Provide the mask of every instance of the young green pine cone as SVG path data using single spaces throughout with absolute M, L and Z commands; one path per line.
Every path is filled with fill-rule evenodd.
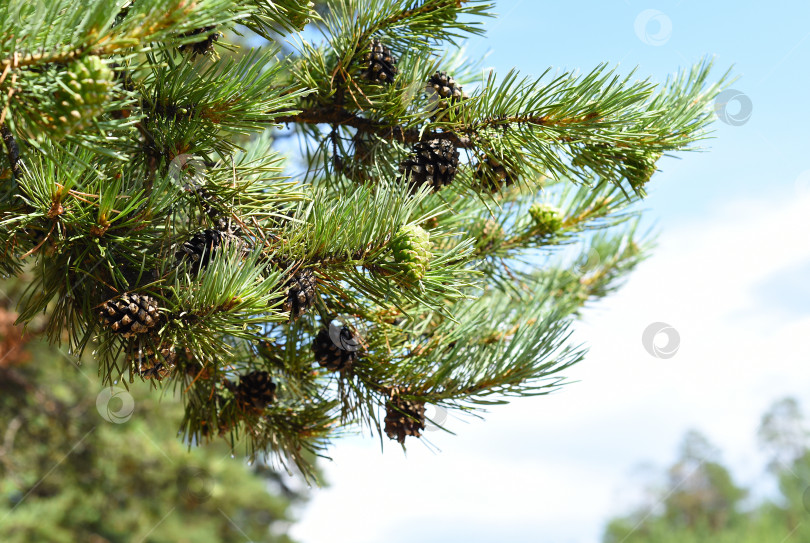
M 55 116 L 46 115 L 44 120 L 47 127 L 62 135 L 68 134 L 86 129 L 92 126 L 92 120 L 103 112 L 106 104 L 110 99 L 110 92 L 113 85 L 114 72 L 97 56 L 89 56 L 74 61 L 63 75 L 59 89 L 53 94 L 56 101 Z
M 421 280 L 429 267 L 431 243 L 429 239 L 429 233 L 421 227 L 414 225 L 408 225 L 399 229 L 392 241 L 392 248 L 396 262 L 404 265 L 408 279 L 415 282 Z
M 529 213 L 533 219 L 541 235 L 549 235 L 554 233 L 562 227 L 563 219 L 559 210 L 553 206 L 547 204 L 535 203 L 529 208 Z
M 485 251 L 492 249 L 498 243 L 504 239 L 505 235 L 504 229 L 499 222 L 493 219 L 484 220 L 482 219 L 475 223 L 470 232 L 476 236 L 476 248 Z
M 622 173 L 628 180 L 634 190 L 639 190 L 648 182 L 656 170 L 656 161 L 661 158 L 661 153 L 653 153 L 642 156 L 629 157 L 624 163 L 622 168 Z

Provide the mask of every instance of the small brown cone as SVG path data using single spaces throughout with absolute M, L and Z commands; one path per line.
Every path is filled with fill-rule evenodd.
M 395 439 L 400 443 L 404 443 L 406 437 L 409 436 L 421 437 L 421 431 L 425 429 L 425 403 L 409 400 L 395 396 L 386 403 L 385 431 L 387 436 L 391 439 Z
M 243 410 L 259 413 L 275 400 L 276 385 L 271 379 L 267 371 L 254 371 L 248 374 L 240 376 L 240 380 L 239 384 L 236 388 L 236 399 L 239 405 Z
M 151 296 L 140 294 L 124 294 L 118 298 L 104 303 L 101 308 L 99 315 L 102 324 L 115 333 L 127 338 L 150 332 L 159 323 L 160 317 L 159 308 L 157 300 Z

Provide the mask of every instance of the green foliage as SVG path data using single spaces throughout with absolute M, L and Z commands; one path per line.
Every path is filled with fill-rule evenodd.
M 176 436 L 176 429 L 184 411 L 182 403 L 145 386 L 133 393 L 135 403 L 131 406 L 122 401 L 120 387 L 107 404 L 97 405 L 97 397 L 107 389 L 91 373 L 91 367 L 36 341 L 10 351 L 5 350 L 0 373 L 0 432 L 4 437 L 0 459 L 0 524 L 4 543 L 93 541 L 114 543 L 135 541 L 220 543 L 246 541 L 285 542 L 290 540 L 283 534 L 290 519 L 289 506 L 305 497 L 286 488 L 278 474 L 263 466 L 249 467 L 240 459 L 234 459 L 224 445 L 196 448 L 189 453 Z M 4 348 L 20 340 L 19 331 L 11 327 L 5 307 L 0 341 Z M 105 412 L 129 414 L 133 407 L 132 418 L 115 419 L 117 424 L 102 418 Z
M 707 134 L 711 102 L 726 80 L 710 83 L 710 62 L 704 61 L 662 85 L 623 76 L 603 65 L 583 74 L 547 72 L 540 77 L 480 75 L 478 62 L 464 58 L 456 46 L 481 33 L 493 4 L 475 0 L 330 0 L 325 2 L 204 0 L 58 0 L 40 3 L 15 0 L 0 5 L 0 121 L 6 153 L 0 164 L 0 269 L 10 275 L 28 274 L 29 286 L 19 302 L 21 323 L 46 315 L 45 333 L 74 352 L 94 352 L 103 383 L 120 382 L 136 391 L 151 385 L 183 401 L 183 437 L 193 446 L 219 436 L 251 457 L 265 454 L 309 472 L 312 454 L 324 454 L 330 438 L 352 428 L 379 432 L 391 399 L 462 409 L 506 401 L 504 397 L 549 393 L 565 382 L 561 372 L 584 357 L 584 351 L 568 342 L 570 325 L 585 305 L 612 292 L 644 257 L 650 242 L 637 232 L 639 202 L 662 154 L 691 148 Z M 159 325 L 128 338 L 98 320 L 99 308 L 133 292 L 158 301 Z M 351 370 L 334 374 L 316 364 L 311 343 L 339 317 L 358 342 Z M 274 402 L 247 411 L 235 392 L 241 375 L 268 371 L 277 389 Z M 441 169 L 442 184 L 412 187 L 402 163 L 430 141 L 441 141 L 445 164 L 420 154 L 426 172 Z M 385 84 L 368 77 L 368 52 L 376 41 L 398 58 L 396 76 Z M 439 101 L 427 83 L 436 72 L 445 72 L 470 92 L 460 99 Z M 295 137 L 301 151 L 288 160 L 274 150 L 280 137 Z M 295 52 L 269 45 L 239 49 L 238 43 L 260 44 L 257 35 L 272 40 L 292 39 Z M 292 33 L 310 23 L 324 36 L 320 41 Z
M 666 483 L 649 495 L 646 504 L 629 515 L 612 519 L 606 527 L 603 542 L 608 543 L 673 543 L 677 542 L 700 543 L 718 542 L 783 543 L 787 541 L 804 541 L 810 538 L 810 527 L 807 522 L 810 512 L 810 451 L 802 415 L 795 399 L 787 398 L 777 402 L 764 414 L 759 432 L 760 442 L 774 457 L 769 472 L 775 477 L 780 493 L 773 501 L 765 501 L 743 507 L 741 499 L 748 493 L 733 481 L 729 472 L 718 460 L 718 453 L 699 433 L 691 432 L 685 437 L 679 460 L 668 470 Z

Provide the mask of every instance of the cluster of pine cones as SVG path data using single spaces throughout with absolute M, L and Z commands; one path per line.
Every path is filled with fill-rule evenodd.
M 102 303 L 98 315 L 101 325 L 126 341 L 130 366 L 145 379 L 162 380 L 187 364 L 177 357 L 175 346 L 160 341 L 157 332 L 170 316 L 166 315 L 157 297 L 142 292 L 129 292 Z M 240 230 L 219 214 L 212 196 L 201 189 L 196 189 L 204 211 L 215 226 L 191 233 L 189 238 L 179 244 L 175 253 L 176 263 L 194 275 L 204 272 L 222 248 L 230 244 L 245 245 Z M 400 165 L 400 174 L 415 187 L 427 185 L 436 190 L 453 183 L 459 164 L 459 152 L 453 138 L 439 135 L 414 144 L 410 154 Z M 362 353 L 362 338 L 347 326 L 335 328 L 321 328 L 314 338 L 311 348 L 316 363 L 326 371 L 350 376 Z M 229 381 L 224 385 L 231 393 L 217 396 L 215 403 L 231 402 L 243 413 L 259 414 L 276 401 L 277 386 L 267 371 L 252 371 L 239 376 L 238 385 Z M 431 260 L 429 234 L 419 226 L 401 228 L 392 241 L 392 250 L 396 261 L 402 265 L 409 280 L 420 281 L 424 276 Z M 420 437 L 425 427 L 425 403 L 393 394 L 385 404 L 385 432 L 388 437 L 401 443 L 409 436 Z M 279 304 L 293 322 L 313 308 L 317 298 L 316 272 L 310 268 L 303 268 L 289 275 L 284 282 L 285 297 Z M 397 58 L 380 40 L 373 40 L 364 59 L 366 63 L 362 76 L 375 84 L 391 85 L 397 76 Z M 461 86 L 445 72 L 437 71 L 429 79 L 426 86 L 435 107 L 434 119 L 452 105 L 467 98 Z M 219 35 L 213 27 L 205 27 L 188 34 L 204 36 L 201 40 L 182 46 L 181 50 L 197 55 L 209 54 Z
M 453 182 L 459 165 L 459 155 L 454 138 L 442 134 L 438 134 L 428 139 L 416 142 L 413 146 L 410 153 L 399 167 L 401 176 L 415 188 L 427 185 L 433 190 L 438 190 Z M 388 85 L 392 84 L 397 73 L 397 59 L 389 48 L 376 38 L 370 43 L 369 51 L 364 58 L 367 65 L 362 74 L 365 79 L 378 84 Z M 436 71 L 428 80 L 426 88 L 431 98 L 434 110 L 433 121 L 452 105 L 468 98 L 462 87 L 446 72 Z M 483 189 L 494 192 L 515 183 L 515 176 L 500 160 L 486 156 L 479 161 L 474 171 L 474 178 Z
M 427 185 L 437 190 L 453 182 L 459 163 L 459 152 L 451 139 L 439 136 L 429 140 L 417 142 L 413 147 L 410 154 L 400 165 L 400 171 L 403 177 L 415 187 Z M 396 65 L 398 61 L 390 49 L 379 40 L 375 39 L 370 44 L 369 51 L 364 58 L 367 65 L 365 70 L 362 74 L 364 78 L 372 82 L 385 85 L 392 84 L 397 73 Z M 428 81 L 427 88 L 434 98 L 436 110 L 446 109 L 448 105 L 466 98 L 461 86 L 445 73 L 437 71 Z

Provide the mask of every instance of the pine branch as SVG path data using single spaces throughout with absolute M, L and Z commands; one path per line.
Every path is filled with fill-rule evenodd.
M 269 122 L 282 124 L 291 123 L 312 124 L 310 125 L 325 124 L 340 126 L 349 126 L 363 132 L 375 135 L 384 139 L 406 143 L 414 143 L 420 141 L 426 141 L 440 136 L 448 139 L 453 142 L 456 147 L 463 148 L 472 146 L 470 139 L 451 132 L 438 131 L 432 132 L 422 132 L 416 128 L 404 129 L 399 126 L 391 126 L 385 123 L 362 117 L 343 109 L 331 107 L 305 110 L 295 115 L 279 116 L 274 118 Z
M 707 60 L 660 85 L 601 66 L 584 74 L 547 72 L 538 78 L 491 74 L 478 81 L 475 63 L 436 48 L 482 32 L 479 17 L 489 16 L 490 2 L 453 0 L 331 0 L 319 19 L 309 2 L 139 0 L 124 6 L 102 0 L 56 0 L 43 7 L 16 0 L 0 4 L 0 126 L 8 162 L 0 207 L 1 270 L 27 276 L 19 307 L 20 323 L 45 313 L 50 340 L 67 342 L 74 353 L 93 349 L 103 382 L 134 386 L 142 381 L 180 397 L 186 406 L 182 429 L 190 445 L 221 437 L 250 456 L 267 454 L 307 471 L 312 455 L 324 455 L 330 439 L 357 425 L 401 442 L 423 430 L 425 403 L 468 410 L 516 396 L 546 394 L 564 384 L 564 371 L 585 356 L 571 341 L 570 328 L 585 306 L 613 292 L 645 256 L 649 243 L 637 233 L 638 205 L 663 153 L 692 149 L 707 133 L 710 103 L 727 79 L 710 84 Z M 313 19 L 325 40 L 308 43 L 311 33 L 297 35 L 298 52 L 280 59 L 277 48 L 239 49 L 245 28 L 272 39 L 300 29 Z M 288 123 L 301 148 L 276 141 L 274 128 Z

